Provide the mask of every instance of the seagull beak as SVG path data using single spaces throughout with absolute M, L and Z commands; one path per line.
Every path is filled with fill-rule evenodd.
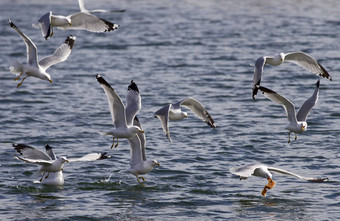
M 267 178 L 268 182 L 267 186 L 266 184 L 265 186 L 261 193 L 263 196 L 266 196 L 267 189 L 272 189 L 275 185 L 276 184 L 275 181 L 274 182 L 271 178 Z
M 53 83 L 52 80 L 49 79 L 49 82 L 52 83 Z
M 160 166 L 160 164 L 158 163 L 155 164 L 158 166 Z
M 69 25 L 72 26 L 72 24 L 73 23 L 69 22 Z
M 69 160 L 64 161 L 67 163 L 69 163 Z
M 144 133 L 144 130 L 140 130 L 141 133 Z

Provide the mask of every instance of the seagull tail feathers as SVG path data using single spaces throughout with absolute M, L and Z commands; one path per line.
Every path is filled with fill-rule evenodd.
M 23 72 L 23 66 L 20 62 L 16 61 L 14 61 L 9 68 L 11 73 L 15 75 L 17 75 Z

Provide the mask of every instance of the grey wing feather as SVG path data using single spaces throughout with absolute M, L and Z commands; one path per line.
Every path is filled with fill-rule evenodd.
M 264 66 L 265 66 L 266 59 L 265 57 L 261 57 L 257 59 L 255 63 L 254 74 L 252 89 L 252 98 L 255 99 L 255 97 L 258 91 L 258 87 L 257 89 L 256 85 L 260 85 L 261 80 Z
M 130 146 L 130 155 L 131 159 L 130 162 L 130 166 L 133 167 L 135 165 L 137 165 L 143 162 L 142 158 L 141 145 L 141 140 L 140 142 L 139 136 L 135 135 L 130 138 L 128 138 L 128 139 Z
M 143 161 L 146 161 L 147 160 L 146 155 L 146 140 L 145 133 L 137 132 L 137 137 L 138 135 L 141 145 L 141 149 L 142 157 Z M 136 126 L 140 127 L 143 131 L 143 129 L 140 123 L 138 118 L 137 117 L 136 115 L 133 122 L 134 127 L 135 126 Z
M 71 53 L 76 37 L 71 35 L 69 36 L 68 36 L 63 44 L 59 46 L 52 55 L 45 57 L 39 61 L 39 65 L 46 70 L 46 69 L 55 64 L 65 61 Z
M 211 116 L 201 103 L 197 100 L 193 98 L 190 97 L 185 99 L 180 102 L 180 105 L 190 109 L 196 116 L 197 117 L 205 122 L 212 128 L 216 128 L 214 121 Z
M 33 27 L 40 28 L 41 30 L 42 35 L 46 40 L 50 37 L 52 33 L 51 32 L 51 21 L 52 11 L 49 12 L 45 14 L 38 20 L 38 24 L 33 24 Z
M 110 158 L 110 156 L 106 156 L 106 153 L 90 153 L 88 154 L 87 154 L 79 158 L 68 158 L 68 161 L 71 162 L 86 162 L 100 160 L 108 158 Z
M 316 87 L 313 94 L 310 98 L 306 100 L 300 108 L 296 116 L 298 121 L 306 121 L 307 119 L 307 117 L 310 111 L 314 106 L 317 103 L 319 91 L 319 86 L 320 80 L 318 80 L 316 84 Z
M 322 182 L 326 180 L 328 180 L 328 178 L 310 178 L 301 176 L 297 174 L 295 174 L 291 172 L 281 169 L 270 167 L 267 168 L 267 169 L 272 172 L 274 172 L 286 175 L 293 176 L 300 179 L 313 182 Z
M 126 119 L 127 125 L 132 125 L 135 117 L 138 112 L 140 111 L 141 107 L 141 97 L 138 89 L 136 84 L 132 81 L 129 87 L 128 88 L 127 100 L 126 109 Z
M 44 152 L 37 149 L 33 147 L 23 144 L 13 144 L 14 149 L 19 153 L 23 156 L 22 157 L 26 159 L 37 160 L 51 161 L 52 160 L 50 156 L 49 156 L 45 153 Z
M 255 169 L 259 167 L 261 165 L 257 164 L 251 164 L 243 167 L 235 168 L 230 168 L 230 172 L 240 177 L 240 179 L 246 179 L 252 175 L 254 173 Z
M 39 159 L 32 159 L 16 156 L 15 157 L 15 158 L 29 163 L 36 164 L 44 166 L 47 166 L 52 165 L 52 161 L 50 161 Z
M 166 136 L 170 143 L 171 142 L 172 142 L 170 135 L 169 124 L 169 112 L 171 107 L 172 109 L 172 104 L 170 104 L 162 108 L 155 112 L 155 117 L 156 117 L 161 121 L 163 130 Z
M 38 58 L 37 53 L 37 49 L 35 45 L 30 38 L 29 38 L 12 22 L 9 18 L 9 23 L 12 28 L 18 33 L 23 40 L 26 46 L 27 54 L 27 63 L 33 66 L 39 67 L 37 62 Z
M 47 155 L 53 160 L 56 160 L 57 158 L 52 148 L 47 144 L 46 143 L 45 147 Z
M 264 87 L 260 86 L 258 87 L 267 98 L 278 104 L 281 104 L 284 108 L 289 122 L 295 122 L 297 121 L 296 117 L 295 108 L 294 104 L 286 98 L 277 93 L 276 92 Z
M 293 53 L 289 53 L 285 54 L 285 61 L 294 63 L 300 66 L 313 73 L 328 79 L 332 80 L 332 78 L 329 74 L 314 58 L 307 54 L 302 52 L 291 52 Z

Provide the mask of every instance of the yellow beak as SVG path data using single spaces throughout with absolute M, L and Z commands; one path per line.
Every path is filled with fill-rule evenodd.
M 53 83 L 52 80 L 49 80 L 50 83 Z

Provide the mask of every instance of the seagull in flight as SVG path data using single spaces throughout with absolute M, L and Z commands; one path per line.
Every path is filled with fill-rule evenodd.
M 118 145 L 119 138 L 130 138 L 135 135 L 139 132 L 144 134 L 144 132 L 140 127 L 133 125 L 133 120 L 141 108 L 141 99 L 138 88 L 134 81 L 132 81 L 128 88 L 127 103 L 126 107 L 119 96 L 116 92 L 106 80 L 97 73 L 96 78 L 103 89 L 107 97 L 108 102 L 111 115 L 115 129 L 109 132 L 101 133 L 103 135 L 109 135 L 113 136 L 113 143 L 111 149 L 114 145 L 114 141 L 117 137 L 117 144 L 114 146 L 117 147 Z
M 208 112 L 202 104 L 197 100 L 191 97 L 184 99 L 174 104 L 169 104 L 164 107 L 163 107 L 154 113 L 154 117 L 159 119 L 161 121 L 163 130 L 167 138 L 171 143 L 172 141 L 170 136 L 169 125 L 169 120 L 176 121 L 186 118 L 187 118 L 187 113 L 181 110 L 182 106 L 187 108 L 191 110 L 196 116 L 197 117 L 207 123 L 210 127 L 215 129 L 216 127 L 214 121 Z
M 266 185 L 265 186 L 261 193 L 264 197 L 265 196 L 268 189 L 272 189 L 276 184 L 274 180 L 273 179 L 271 171 L 272 172 L 290 176 L 297 177 L 296 178 L 311 182 L 323 182 L 328 180 L 328 178 L 309 178 L 301 176 L 285 170 L 277 168 L 271 167 L 269 167 L 263 164 L 252 164 L 237 168 L 231 168 L 230 171 L 231 173 L 240 177 L 240 180 L 250 178 L 248 177 L 255 176 L 264 178 L 268 180 L 268 184 Z
M 16 87 L 20 87 L 23 82 L 26 78 L 31 76 L 39 78 L 43 80 L 48 80 L 51 84 L 52 82 L 51 76 L 46 71 L 49 67 L 55 64 L 65 61 L 71 53 L 76 37 L 71 35 L 67 37 L 64 43 L 59 46 L 52 55 L 45 57 L 38 61 L 37 48 L 30 38 L 28 38 L 9 18 L 9 23 L 12 28 L 18 33 L 23 40 L 26 46 L 27 52 L 27 64 L 22 64 L 17 61 L 13 62 L 9 69 L 14 74 L 19 76 L 13 80 L 18 81 L 22 75 L 26 75 Z
M 310 72 L 322 77 L 332 80 L 332 78 L 330 75 L 323 66 L 317 62 L 314 58 L 307 54 L 303 52 L 293 52 L 289 53 L 279 53 L 272 57 L 270 56 L 266 56 L 258 58 L 255 63 L 253 83 L 252 90 L 253 88 L 252 98 L 255 99 L 255 97 L 258 91 L 258 87 L 255 86 L 260 85 L 261 80 L 263 71 L 263 69 L 267 64 L 275 66 L 277 66 L 283 63 L 284 61 L 297 64 Z
M 24 161 L 28 163 L 36 164 L 41 166 L 39 171 L 42 175 L 40 182 L 52 185 L 63 185 L 64 181 L 63 177 L 61 172 L 65 163 L 74 162 L 83 162 L 94 161 L 109 158 L 111 157 L 106 155 L 106 153 L 93 153 L 87 154 L 79 158 L 70 158 L 64 157 L 57 158 L 51 146 L 45 144 L 46 153 L 34 147 L 23 144 L 13 144 L 14 149 L 21 155 L 19 156 L 15 156 L 16 159 Z M 53 177 L 48 178 L 51 172 Z M 48 174 L 45 176 L 46 172 Z
M 307 117 L 310 111 L 314 106 L 317 102 L 319 93 L 319 89 L 320 81 L 319 79 L 316 84 L 316 86 L 313 95 L 305 101 L 296 114 L 294 105 L 291 101 L 279 94 L 267 88 L 261 86 L 257 86 L 267 98 L 278 104 L 280 104 L 284 107 L 289 123 L 285 128 L 285 129 L 289 130 L 289 138 L 288 143 L 290 143 L 290 135 L 293 131 L 295 134 L 295 141 L 297 138 L 297 133 L 301 133 L 306 131 L 307 129 Z

